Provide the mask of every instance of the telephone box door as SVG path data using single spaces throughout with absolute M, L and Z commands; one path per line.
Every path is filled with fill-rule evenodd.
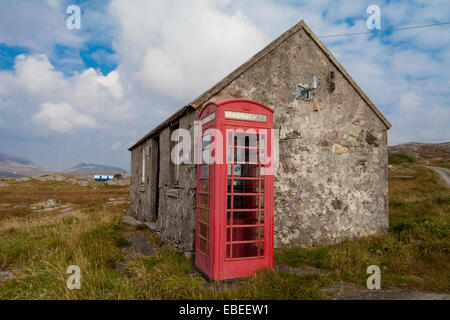
M 226 211 L 226 221 L 223 227 L 225 236 L 221 248 L 225 254 L 221 272 L 224 278 L 232 278 L 250 276 L 257 270 L 273 266 L 273 175 L 267 173 L 266 162 L 267 152 L 271 149 L 272 131 L 263 128 L 239 125 L 240 126 L 226 126 L 226 152 L 227 158 L 226 175 L 226 190 L 227 194 Z
M 197 184 L 196 249 L 195 263 L 198 269 L 211 279 L 216 280 L 239 278 L 251 276 L 254 272 L 266 268 L 273 268 L 273 181 L 274 167 L 273 122 L 273 110 L 256 102 L 240 99 L 232 99 L 208 103 L 200 114 L 202 131 L 198 151 L 203 159 L 198 166 Z

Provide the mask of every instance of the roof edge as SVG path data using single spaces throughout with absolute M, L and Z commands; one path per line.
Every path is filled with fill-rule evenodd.
M 180 109 L 172 115 L 167 119 L 161 123 L 136 142 L 130 147 L 129 146 L 128 150 L 131 151 L 138 146 L 144 142 L 148 139 L 164 129 L 166 127 L 172 122 L 177 120 L 183 116 L 191 111 L 195 110 L 192 106 L 188 105 L 186 105 Z
M 173 121 L 189 108 L 196 109 L 200 107 L 218 92 L 227 86 L 238 77 L 271 52 L 302 28 L 305 24 L 303 20 L 302 20 L 271 42 L 265 47 L 245 62 L 219 82 L 211 88 L 203 93 L 189 104 L 183 107 L 170 117 L 152 130 L 130 147 L 127 149 L 131 151 L 139 145 L 165 127 L 169 123 Z
M 266 56 L 269 54 L 293 35 L 299 31 L 304 25 L 305 27 L 305 22 L 302 20 L 286 31 L 274 40 L 267 45 L 253 56 L 246 61 L 211 88 L 202 94 L 189 104 L 196 109 L 202 106 L 206 102 L 220 91 L 226 87 L 237 78 Z
M 210 89 L 202 94 L 189 104 L 196 109 L 200 107 L 211 98 L 227 86 L 233 81 L 270 53 L 283 43 L 293 35 L 303 28 L 306 32 L 325 54 L 327 57 L 344 76 L 354 88 L 361 97 L 375 113 L 387 128 L 389 130 L 392 126 L 390 122 L 389 122 L 365 93 L 357 84 L 341 64 L 307 25 L 303 19 L 265 47 Z
M 321 49 L 327 57 L 344 76 L 354 88 L 357 92 L 375 113 L 389 130 L 392 126 L 390 122 L 389 122 L 370 99 L 358 85 L 334 56 L 326 47 L 321 41 L 306 24 L 303 20 L 300 23 L 305 31 L 311 38 Z
M 341 64 L 337 60 L 321 41 L 306 24 L 303 19 L 295 25 L 278 37 L 232 72 L 211 88 L 199 96 L 189 104 L 183 107 L 148 133 L 134 144 L 127 149 L 131 151 L 146 140 L 166 127 L 170 122 L 175 121 L 185 113 L 197 109 L 241 75 L 287 40 L 301 29 L 303 29 L 325 54 L 327 57 L 344 76 L 362 98 L 385 125 L 389 130 L 392 126 L 390 123 L 378 109 L 370 99 L 356 83 Z

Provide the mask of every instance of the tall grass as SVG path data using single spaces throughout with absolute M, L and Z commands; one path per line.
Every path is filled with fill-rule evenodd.
M 310 249 L 294 248 L 285 249 L 277 252 L 277 261 L 294 265 L 310 265 L 325 269 L 331 272 L 330 277 L 338 281 L 352 281 L 364 285 L 367 278 L 366 268 L 371 265 L 377 265 L 381 268 L 383 288 L 406 288 L 445 292 L 450 292 L 449 282 L 450 276 L 450 238 L 449 227 L 450 195 L 449 188 L 441 182 L 431 170 L 421 167 L 413 167 L 414 179 L 410 180 L 393 180 L 389 181 L 390 198 L 389 202 L 390 226 L 388 235 L 348 241 L 335 245 Z M 396 170 L 396 174 L 402 174 L 402 169 Z
M 8 205 L 0 209 L 0 270 L 12 272 L 16 278 L 0 284 L 0 299 L 321 299 L 327 297 L 323 289 L 341 281 L 350 281 L 364 286 L 367 278 L 366 268 L 373 264 L 381 266 L 383 288 L 405 288 L 444 292 L 449 292 L 449 232 L 448 228 L 450 203 L 449 188 L 443 184 L 433 171 L 415 165 L 409 168 L 395 170 L 397 174 L 404 174 L 403 169 L 415 178 L 408 180 L 393 180 L 389 182 L 390 229 L 388 235 L 348 241 L 339 244 L 308 249 L 302 248 L 285 248 L 275 252 L 275 263 L 322 268 L 326 274 L 305 275 L 284 273 L 267 270 L 256 273 L 253 277 L 229 283 L 208 282 L 193 268 L 193 260 L 186 257 L 149 230 L 136 230 L 121 223 L 121 218 L 128 210 L 127 204 L 114 206 L 106 205 L 106 199 L 110 197 L 127 197 L 129 190 L 122 188 L 101 187 L 96 190 L 64 185 L 55 182 L 45 185 L 47 189 L 33 192 L 33 181 L 24 189 L 17 188 L 12 196 L 10 186 L 0 192 L 0 203 Z M 46 199 L 50 193 L 58 201 L 70 201 L 73 210 L 68 214 L 61 216 L 60 212 L 34 212 L 26 208 L 12 208 L 13 204 L 20 198 L 21 203 L 32 204 Z M 141 232 L 148 236 L 155 250 L 155 254 L 149 257 L 125 255 L 125 249 L 130 243 L 126 238 L 128 233 Z M 69 290 L 66 286 L 66 281 L 69 276 L 66 272 L 68 265 L 78 265 L 81 270 L 81 290 Z M 125 264 L 125 270 L 121 271 L 116 267 L 120 264 Z

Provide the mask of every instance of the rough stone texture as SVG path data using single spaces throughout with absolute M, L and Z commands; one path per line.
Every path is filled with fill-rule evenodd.
M 47 200 L 44 204 L 44 208 L 52 208 L 56 207 L 57 203 L 56 204 L 56 200 L 52 199 Z
M 128 232 L 125 236 L 128 241 L 130 241 L 130 246 L 123 249 L 125 254 L 125 258 L 116 266 L 116 270 L 121 273 L 126 273 L 126 268 L 131 259 L 137 256 L 143 256 L 147 257 L 153 255 L 155 252 L 154 248 L 148 236 L 141 232 L 137 231 Z
M 131 178 L 129 177 L 125 178 L 115 178 L 112 180 L 111 180 L 104 182 L 108 185 L 129 185 L 131 180 Z
M 149 222 L 154 222 L 155 229 L 163 236 L 170 240 L 175 246 L 186 251 L 192 251 L 194 247 L 195 218 L 196 174 L 195 165 L 189 164 L 180 164 L 178 181 L 176 181 L 176 172 L 175 167 L 171 160 L 172 145 L 170 139 L 173 129 L 167 126 L 159 135 L 159 145 L 156 139 L 150 138 L 147 142 L 132 150 L 130 200 L 130 215 L 142 221 Z M 193 122 L 196 118 L 194 113 L 190 113 L 180 120 L 179 127 L 189 130 L 193 136 Z M 150 149 L 145 162 L 145 182 L 142 188 L 142 151 L 146 146 Z M 156 165 L 158 161 L 158 154 L 160 167 L 159 171 Z
M 157 226 L 156 228 L 156 223 L 150 222 L 146 222 L 145 225 L 152 231 L 158 231 Z
M 167 128 L 160 134 L 160 146 L 161 150 L 159 188 L 160 186 L 159 201 L 158 218 L 156 222 L 157 228 L 163 236 L 169 239 L 179 248 L 188 251 L 192 251 L 194 246 L 195 220 L 196 174 L 195 165 L 180 164 L 178 181 L 175 181 L 175 171 L 176 169 L 171 160 L 171 146 L 170 139 L 171 129 Z M 191 114 L 181 119 L 179 127 L 189 130 L 193 136 L 193 126 L 194 116 Z
M 216 94 L 210 97 L 209 101 L 231 98 L 243 98 L 260 102 L 275 110 L 274 117 L 275 128 L 280 130 L 280 160 L 279 169 L 275 177 L 275 246 L 295 245 L 308 246 L 336 243 L 345 239 L 387 232 L 388 225 L 387 142 L 386 125 L 321 49 L 304 30 L 300 29 L 277 47 Z M 173 169 L 170 159 L 170 126 L 159 132 L 160 149 L 159 192 L 159 204 L 156 216 L 150 209 L 150 195 L 156 192 L 155 184 L 146 184 L 144 191 L 140 191 L 140 179 L 143 145 L 153 146 L 156 140 L 152 137 L 132 150 L 131 214 L 141 220 L 148 221 L 156 219 L 157 227 L 163 235 L 187 251 L 192 251 L 194 242 L 196 173 L 194 165 L 181 165 L 178 186 L 173 180 Z M 310 83 L 313 75 L 318 77 L 318 88 L 312 92 L 311 101 L 295 100 L 296 83 Z M 180 118 L 180 128 L 190 128 L 201 108 Z M 332 92 L 328 85 L 330 72 L 334 72 L 336 88 Z M 146 170 L 147 182 L 155 181 L 156 171 Z M 173 189 L 179 189 L 179 197 L 168 196 L 174 194 Z
M 51 175 L 43 175 L 45 176 L 41 176 L 36 179 L 39 181 L 55 181 L 55 176 Z
M 141 221 L 148 221 L 152 220 L 152 216 L 154 216 L 150 213 L 148 197 L 149 199 L 149 187 L 145 191 L 140 188 L 141 184 L 142 166 L 142 156 L 143 150 L 146 145 L 144 144 L 139 147 L 133 150 L 131 157 L 132 157 L 131 164 L 131 174 L 130 197 L 130 215 Z M 149 162 L 146 156 L 146 164 Z
M 154 254 L 154 249 L 152 244 L 150 240 L 147 236 L 142 233 L 138 232 L 134 232 L 136 233 L 126 236 L 126 238 L 131 242 L 131 246 L 128 247 L 126 251 L 128 255 L 136 255 L 149 256 Z
M 135 219 L 134 217 L 128 215 L 123 217 L 122 218 L 122 222 L 129 225 L 134 226 L 138 226 L 142 225 L 142 221 L 141 223 L 140 221 Z
M 39 181 L 50 181 L 65 182 L 79 185 L 85 187 L 89 186 L 89 180 L 81 178 L 72 178 L 62 175 L 46 175 L 35 178 Z
M 364 236 L 387 231 L 388 226 L 387 189 L 387 144 L 386 127 L 314 42 L 308 36 L 303 30 L 297 33 L 240 77 L 218 95 L 213 97 L 211 101 L 227 98 L 244 98 L 260 102 L 274 109 L 274 126 L 280 130 L 280 165 L 275 180 L 275 246 L 294 245 L 310 246 L 338 242 L 348 238 Z M 313 74 L 318 77 L 318 88 L 312 92 L 313 96 L 311 101 L 295 100 L 295 83 L 310 83 Z M 335 92 L 330 92 L 327 85 L 327 76 L 334 71 L 336 87 Z M 314 111 L 314 104 L 319 111 Z
M 110 205 L 117 205 L 124 204 L 129 202 L 129 200 L 125 198 L 109 198 L 106 203 Z
M 11 279 L 14 278 L 13 274 L 10 272 L 0 272 L 0 282 L 6 281 Z

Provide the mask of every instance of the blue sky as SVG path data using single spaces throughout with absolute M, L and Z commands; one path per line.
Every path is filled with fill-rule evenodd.
M 296 1 L 252 0 L 241 1 L 223 0 L 135 0 L 131 1 L 111 0 L 88 1 L 44 0 L 2 0 L 0 4 L 0 151 L 28 158 L 50 170 L 61 170 L 82 162 L 94 162 L 129 168 L 129 157 L 127 147 L 172 113 L 210 87 L 302 18 L 318 36 L 370 31 L 366 28 L 367 8 L 371 4 L 380 6 L 382 28 L 392 28 L 450 21 L 450 3 L 446 0 L 425 1 L 327 0 Z M 393 125 L 389 133 L 389 144 L 413 141 L 438 142 L 450 140 L 450 75 L 450 25 L 431 28 L 322 39 L 326 45 Z M 81 9 L 81 30 L 69 30 L 66 26 L 68 5 L 78 5 Z

